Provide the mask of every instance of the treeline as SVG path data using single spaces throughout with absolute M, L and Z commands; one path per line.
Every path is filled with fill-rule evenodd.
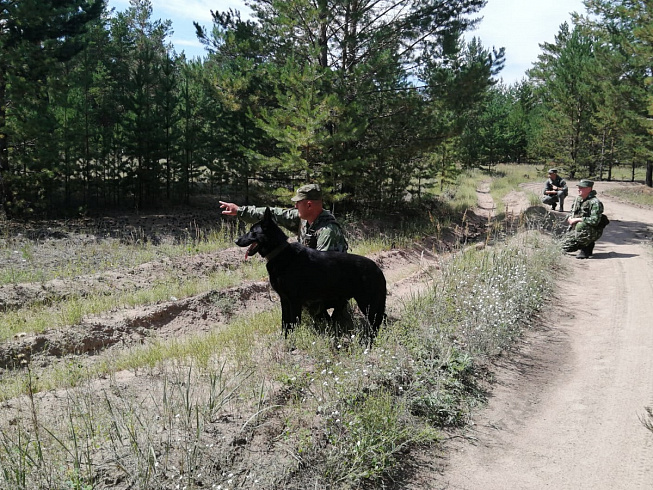
M 187 202 L 194 193 L 236 191 L 247 201 L 253 182 L 286 189 L 307 181 L 319 181 L 335 198 L 387 205 L 453 178 L 462 167 L 490 168 L 499 162 L 556 161 L 568 174 L 609 178 L 614 164 L 651 167 L 650 117 L 653 110 L 651 95 L 651 9 L 645 1 L 585 1 L 593 16 L 575 18 L 573 29 L 563 24 L 554 44 L 542 44 L 543 51 L 527 78 L 512 87 L 496 82 L 504 62 L 504 49 L 485 48 L 479 38 L 466 42 L 464 36 L 474 25 L 485 0 L 414 0 L 398 2 L 369 0 L 252 0 L 252 19 L 243 19 L 237 11 L 214 12 L 212 30 L 195 27 L 207 53 L 201 60 L 189 60 L 175 52 L 167 40 L 171 32 L 170 21 L 153 20 L 151 0 L 132 0 L 125 12 L 108 12 L 103 0 L 0 0 L 0 198 L 4 212 L 13 217 L 55 208 L 144 207 L 165 202 Z

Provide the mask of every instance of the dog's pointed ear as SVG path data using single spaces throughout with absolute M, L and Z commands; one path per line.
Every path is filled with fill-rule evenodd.
M 263 218 L 265 220 L 271 220 L 272 218 L 272 216 L 271 211 L 269 207 L 266 207 Z

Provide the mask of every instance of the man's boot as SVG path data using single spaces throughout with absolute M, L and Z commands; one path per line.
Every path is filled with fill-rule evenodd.
M 585 246 L 585 251 L 588 256 L 589 257 L 593 255 L 593 251 L 595 243 L 596 242 L 592 242 L 591 244 L 586 247 Z
M 556 209 L 557 203 L 555 203 L 555 202 L 551 204 L 551 209 L 554 210 Z
M 560 203 L 560 207 L 559 211 L 562 212 L 564 212 L 564 199 L 560 199 L 559 201 Z
M 589 255 L 587 253 L 586 248 L 582 248 L 579 252 L 576 257 L 578 259 L 585 259 L 589 258 Z

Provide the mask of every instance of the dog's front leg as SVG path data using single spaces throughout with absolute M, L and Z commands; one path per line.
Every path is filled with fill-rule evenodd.
M 301 308 L 295 308 L 295 303 L 287 298 L 281 298 L 282 314 L 282 330 L 285 338 L 287 338 L 289 332 L 291 332 L 297 324 L 299 324 L 301 320 Z

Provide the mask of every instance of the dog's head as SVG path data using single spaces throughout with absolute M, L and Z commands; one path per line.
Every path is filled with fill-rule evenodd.
M 250 230 L 245 234 L 239 237 L 235 242 L 239 247 L 248 247 L 246 254 L 246 258 L 259 253 L 263 258 L 279 247 L 287 243 L 287 237 L 276 223 L 269 208 L 266 208 L 263 219 L 251 226 Z
M 245 258 L 247 258 L 258 253 L 261 246 L 261 241 L 264 241 L 265 237 L 260 222 L 252 226 L 249 231 L 245 234 L 237 238 L 235 242 L 239 247 L 249 247 L 246 253 Z

